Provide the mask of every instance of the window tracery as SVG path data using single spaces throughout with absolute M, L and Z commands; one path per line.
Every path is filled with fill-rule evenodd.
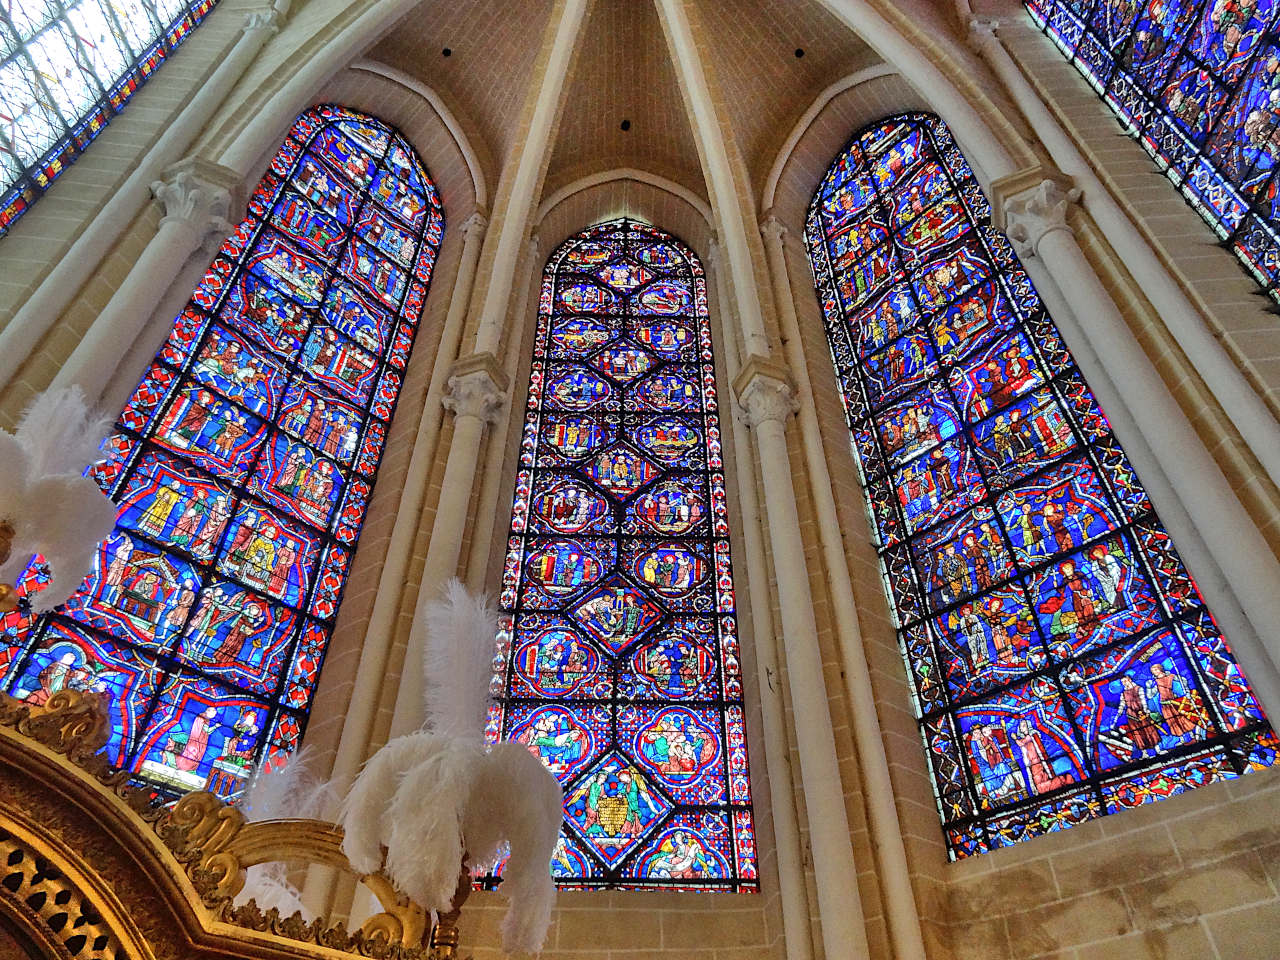
M 79 155 L 213 8 L 217 0 L 5 0 L 0 3 L 0 155 L 0 238 L 4 235 Z
M 568 240 L 547 262 L 540 301 L 531 382 L 501 601 L 510 618 L 502 638 L 501 702 L 490 717 L 490 737 L 523 742 L 558 776 L 565 788 L 565 824 L 551 869 L 563 886 L 754 889 L 757 878 L 714 365 L 703 270 L 694 254 L 669 235 L 632 220 L 600 224 Z
M 0 677 L 10 694 L 38 704 L 63 687 L 100 692 L 113 722 L 107 757 L 168 795 L 206 788 L 227 796 L 238 791 L 251 764 L 289 753 L 298 746 L 362 524 L 443 232 L 443 214 L 435 186 L 403 137 L 374 118 L 327 104 L 300 116 L 250 199 L 248 214 L 227 239 L 123 411 L 92 475 L 119 506 L 117 527 L 100 547 L 92 574 L 65 605 L 34 621 L 20 610 L 0 620 Z M 43 573 L 34 563 L 18 585 L 21 593 L 39 590 Z
M 1025 0 L 1032 17 L 1066 55 L 1124 125 L 1273 298 L 1280 299 L 1280 183 L 1274 177 L 1280 155 L 1280 39 L 1276 35 L 1277 4 L 1272 0 Z
M 954 858 L 972 855 L 1272 765 L 1277 742 L 1186 568 L 1006 238 L 989 226 L 989 206 L 946 126 L 936 117 L 910 113 L 867 126 L 833 162 L 810 205 L 805 232 L 882 568 L 908 670 L 948 847 Z

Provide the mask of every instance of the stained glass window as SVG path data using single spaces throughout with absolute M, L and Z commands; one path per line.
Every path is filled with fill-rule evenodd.
M 217 0 L 0 0 L 0 236 L 4 235 L 27 209 L 78 156 L 212 9 Z
M 500 704 L 491 715 L 490 737 L 521 741 L 557 775 L 565 789 L 565 823 L 551 868 L 563 887 L 755 889 L 757 877 L 714 365 L 703 270 L 695 255 L 671 236 L 634 221 L 617 219 L 570 238 L 550 259 L 544 273 L 511 531 L 501 601 L 509 616 L 500 644 L 505 655 Z
M 1277 741 L 1137 477 L 1007 240 L 989 226 L 989 206 L 948 130 L 935 116 L 903 115 L 866 127 L 834 161 L 809 208 L 806 237 L 870 512 L 882 570 L 908 668 L 947 842 L 953 857 L 969 856 L 1268 766 L 1275 762 Z
M 248 215 L 226 240 L 121 415 L 93 476 L 120 506 L 115 530 L 101 545 L 92 574 L 64 606 L 34 622 L 19 611 L 0 620 L 4 690 L 37 704 L 64 687 L 98 692 L 112 715 L 108 758 L 168 795 L 206 787 L 226 796 L 237 791 L 251 763 L 291 752 L 298 744 L 367 507 L 442 234 L 442 209 L 434 186 L 410 146 L 384 123 L 334 106 L 320 106 L 299 117 L 250 200 Z M 31 567 L 20 589 L 39 589 L 38 567 Z
M 1026 0 L 1031 15 L 1066 54 L 1113 111 L 1273 298 L 1280 300 L 1280 183 L 1273 177 L 1280 156 L 1280 39 L 1273 34 L 1278 8 L 1276 0 Z

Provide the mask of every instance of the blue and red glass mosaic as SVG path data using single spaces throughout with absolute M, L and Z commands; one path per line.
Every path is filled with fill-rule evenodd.
M 116 529 L 100 546 L 92 574 L 64 606 L 34 621 L 20 611 L 0 619 L 0 675 L 7 693 L 37 704 L 65 687 L 100 694 L 113 719 L 109 756 L 165 796 L 202 788 L 233 796 L 253 764 L 289 753 L 299 742 L 359 533 L 442 233 L 443 213 L 435 188 L 410 146 L 384 123 L 335 106 L 320 106 L 299 117 L 250 201 L 250 214 L 228 237 L 121 416 L 92 475 L 119 506 Z M 40 568 L 32 566 L 19 586 L 24 594 L 40 589 Z
M 912 113 L 867 126 L 832 164 L 810 206 L 805 233 L 888 592 L 904 652 L 948 846 L 954 858 L 969 856 L 1271 765 L 1278 743 L 1172 543 L 1007 240 L 988 225 L 990 211 L 965 159 L 940 119 Z
M 1280 6 L 1273 0 L 1025 0 L 1032 17 L 1069 58 L 1114 113 L 1273 298 L 1280 300 L 1280 184 L 1274 175 L 1280 158 L 1280 40 L 1275 33 Z
M 565 788 L 565 823 L 551 868 L 561 887 L 756 890 L 757 866 L 748 777 L 736 615 L 731 574 L 720 432 L 704 273 L 696 257 L 674 238 L 643 224 L 619 219 L 571 237 L 550 259 L 544 272 L 530 388 L 503 586 L 502 695 L 490 718 L 489 737 L 522 742 L 556 774 Z

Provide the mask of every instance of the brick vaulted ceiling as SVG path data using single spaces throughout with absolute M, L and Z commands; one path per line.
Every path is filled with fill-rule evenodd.
M 652 0 L 594 0 L 584 27 L 544 185 L 546 195 L 582 177 L 626 166 L 672 179 L 700 196 L 707 197 L 698 150 L 662 27 Z M 688 8 L 706 72 L 737 154 L 744 160 L 756 197 L 776 153 L 794 124 L 824 87 L 877 60 L 866 44 L 815 0 L 692 0 Z M 368 54 L 430 85 L 458 116 L 491 160 L 493 177 L 515 142 L 518 120 L 553 5 L 552 0 L 436 0 L 422 4 Z

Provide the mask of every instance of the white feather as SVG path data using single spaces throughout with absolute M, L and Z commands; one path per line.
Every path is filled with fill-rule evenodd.
M 284 764 L 268 771 L 259 766 L 250 779 L 240 805 L 250 821 L 260 821 L 272 819 L 322 819 L 333 805 L 335 793 L 328 781 L 320 779 L 310 768 L 313 755 L 309 747 L 304 747 L 286 759 Z
M 247 904 L 251 898 L 264 913 L 273 908 L 277 909 L 281 917 L 286 918 L 300 912 L 305 923 L 314 920 L 313 914 L 303 905 L 299 891 L 287 880 L 287 866 L 283 863 L 267 863 L 247 867 L 245 885 L 233 900 L 236 905 Z
M 343 851 L 354 869 L 361 873 L 375 873 L 382 867 L 383 857 L 382 848 L 389 842 L 391 831 L 389 812 L 393 798 L 403 775 L 437 746 L 440 739 L 424 731 L 392 739 L 368 760 L 355 780 L 339 811 L 339 821 L 344 831 Z
M 405 773 L 390 809 L 392 827 L 386 862 L 387 873 L 402 891 L 428 909 L 438 911 L 448 910 L 456 888 L 465 850 L 469 849 L 461 828 L 473 780 L 484 756 L 482 744 L 470 741 L 440 741 L 433 750 Z
M 452 578 L 444 584 L 441 598 L 428 605 L 424 615 L 426 634 L 424 660 L 426 728 L 437 734 L 468 738 L 478 742 L 483 739 L 497 630 L 497 614 L 486 596 L 471 594 L 458 579 Z
M 78 474 L 99 458 L 99 449 L 111 426 L 111 420 L 89 409 L 80 386 L 49 389 L 38 395 L 27 407 L 18 423 L 15 436 L 28 454 L 30 474 L 33 478 L 71 473 Z
M 499 891 L 510 905 L 502 925 L 503 947 L 508 952 L 538 953 L 546 937 L 557 892 L 550 871 L 550 862 L 563 821 L 563 793 L 557 780 L 522 744 L 507 742 L 496 744 L 479 765 L 464 819 L 464 832 L 468 851 L 495 851 L 503 843 L 510 849 Z

